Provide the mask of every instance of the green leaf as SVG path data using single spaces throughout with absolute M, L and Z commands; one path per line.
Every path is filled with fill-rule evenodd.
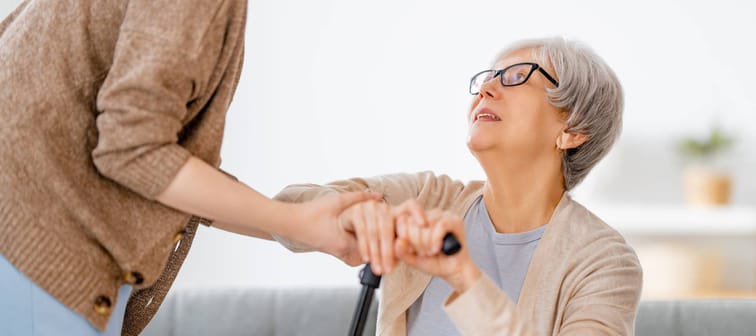
M 724 150 L 731 146 L 733 142 L 733 139 L 725 134 L 719 127 L 713 127 L 708 135 L 706 139 L 701 140 L 697 138 L 690 137 L 684 138 L 679 142 L 678 147 L 682 153 L 689 156 L 702 158 L 703 157 L 707 157 Z

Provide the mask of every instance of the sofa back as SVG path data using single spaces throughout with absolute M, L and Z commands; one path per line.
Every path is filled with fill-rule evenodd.
M 276 336 L 305 335 L 318 336 L 347 335 L 360 292 L 360 288 L 315 288 L 311 289 L 228 289 L 172 291 L 155 317 L 142 335 L 147 336 L 237 335 Z M 693 336 L 702 335 L 756 335 L 756 300 L 696 300 L 674 301 L 645 301 L 641 303 L 636 321 L 636 335 Z M 374 300 L 365 329 L 365 335 L 374 335 L 378 303 Z

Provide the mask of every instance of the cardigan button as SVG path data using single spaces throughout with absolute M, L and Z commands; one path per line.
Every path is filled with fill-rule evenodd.
M 181 231 L 177 233 L 176 233 L 173 238 L 173 244 L 175 244 L 182 240 L 184 236 L 185 231 Z
M 124 274 L 124 280 L 128 283 L 132 285 L 139 285 L 143 283 L 144 279 L 142 274 L 138 272 L 128 272 Z
M 107 315 L 111 312 L 112 306 L 111 300 L 107 297 L 103 295 L 96 298 L 94 302 L 94 306 L 93 308 L 96 314 L 101 315 Z

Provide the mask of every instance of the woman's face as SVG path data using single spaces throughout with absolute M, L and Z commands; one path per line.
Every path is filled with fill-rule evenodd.
M 545 89 L 554 87 L 537 69 L 523 85 L 503 87 L 498 77 L 483 84 L 478 95 L 474 99 L 468 116 L 469 130 L 467 144 L 472 153 L 479 158 L 482 153 L 493 152 L 508 160 L 522 160 L 526 163 L 543 155 L 554 155 L 558 153 L 555 149 L 556 139 L 563 129 L 565 113 L 548 102 Z M 502 69 L 510 65 L 523 62 L 536 62 L 531 55 L 531 49 L 525 49 L 506 56 L 498 61 L 492 69 Z M 540 64 L 550 74 L 555 75 L 548 64 Z

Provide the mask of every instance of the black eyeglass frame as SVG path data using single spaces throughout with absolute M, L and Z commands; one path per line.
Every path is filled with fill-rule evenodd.
M 493 77 L 490 79 L 492 80 L 499 76 L 500 80 L 499 81 L 502 86 L 507 87 L 518 86 L 523 84 L 527 82 L 533 73 L 537 70 L 551 83 L 557 87 L 559 87 L 559 82 L 556 80 L 542 68 L 539 64 L 530 62 L 524 62 L 520 63 L 516 63 L 499 70 L 495 70 L 491 69 L 482 71 L 476 74 L 471 78 L 469 87 L 469 91 L 471 95 L 477 95 L 481 91 L 473 92 L 473 85 L 476 78 L 481 75 L 488 72 L 494 72 Z M 531 67 L 530 71 L 522 82 L 515 84 L 504 84 L 504 79 L 502 75 L 505 72 L 509 69 L 516 66 L 521 66 L 524 65 L 530 65 Z

